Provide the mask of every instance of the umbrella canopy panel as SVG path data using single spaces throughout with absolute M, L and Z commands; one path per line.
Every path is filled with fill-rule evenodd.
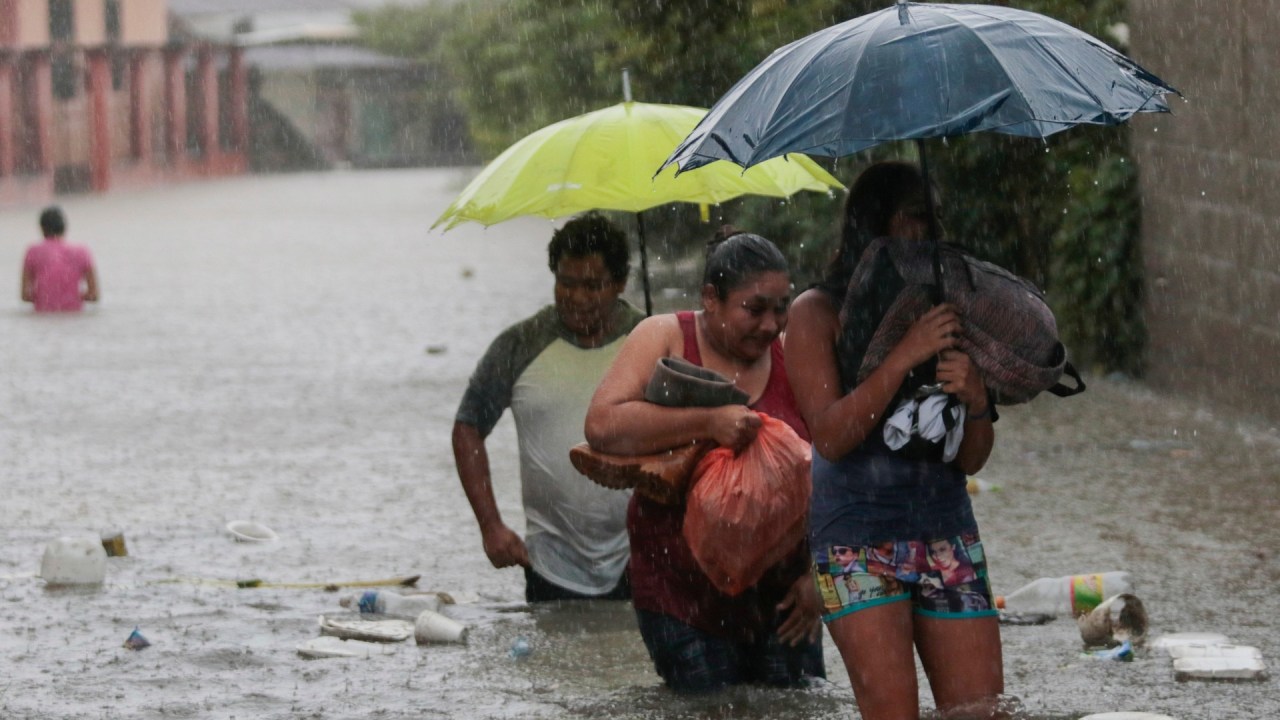
M 714 107 L 667 161 L 685 171 L 725 158 L 746 167 L 788 152 L 802 152 L 825 156 L 845 156 L 887 141 L 953 136 L 985 130 L 1028 137 L 1045 137 L 1079 124 L 1117 125 L 1138 112 L 1168 112 L 1162 94 L 1177 91 L 1098 39 L 1063 23 L 1035 13 L 998 6 L 900 2 L 895 6 L 827 28 L 780 48 L 735 85 Z
M 706 168 L 705 173 L 676 177 L 674 170 L 654 174 L 670 152 L 705 116 L 705 109 L 682 106 L 627 102 L 552 124 L 521 139 L 486 166 L 432 226 L 446 225 L 447 229 L 467 220 L 489 225 L 520 216 L 563 217 L 591 210 L 640 211 L 677 202 L 716 204 L 747 194 L 783 198 L 803 190 L 827 192 L 844 186 L 809 158 L 795 155 L 746 171 L 728 162 Z

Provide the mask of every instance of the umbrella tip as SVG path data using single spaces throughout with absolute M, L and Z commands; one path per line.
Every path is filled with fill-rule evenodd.
M 632 102 L 632 96 L 629 75 L 629 69 L 623 67 L 622 72 L 622 85 L 624 102 Z
M 905 25 L 909 23 L 910 19 L 908 11 L 908 0 L 898 0 L 896 2 L 900 24 Z

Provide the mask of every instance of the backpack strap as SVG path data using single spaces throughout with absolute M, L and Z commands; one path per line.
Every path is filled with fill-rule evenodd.
M 1076 387 L 1069 387 L 1060 382 L 1056 383 L 1047 391 L 1059 397 L 1068 397 L 1079 394 L 1085 391 L 1086 386 L 1081 376 L 1071 362 L 1066 361 L 1063 372 L 1075 381 Z
M 951 411 L 955 408 L 960 406 L 961 402 L 957 396 L 952 394 L 948 394 L 948 398 L 942 411 L 944 427 L 948 434 L 955 428 L 957 422 Z

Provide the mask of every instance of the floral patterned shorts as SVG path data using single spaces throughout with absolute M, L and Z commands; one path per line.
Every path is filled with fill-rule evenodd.
M 951 537 L 922 540 L 887 541 L 873 545 L 832 546 L 815 549 L 815 580 L 824 605 L 824 622 L 829 622 L 860 610 L 891 602 L 910 600 L 915 613 L 932 617 L 965 618 L 998 615 L 988 581 L 987 567 L 980 538 L 976 531 Z

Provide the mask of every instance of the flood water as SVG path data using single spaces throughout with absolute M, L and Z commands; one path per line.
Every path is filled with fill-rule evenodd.
M 0 718 L 846 718 L 857 715 L 840 658 L 827 643 L 828 683 L 803 691 L 741 689 L 708 698 L 683 699 L 666 692 L 653 672 L 625 602 L 527 610 L 519 571 L 491 569 L 453 469 L 449 440 L 453 412 L 475 361 L 496 332 L 550 300 L 552 280 L 545 264 L 548 221 L 519 220 L 486 230 L 467 225 L 443 234 L 427 229 L 467 179 L 465 171 L 415 170 L 248 178 L 65 201 L 71 240 L 90 244 L 98 264 L 104 301 L 79 317 L 35 317 L 17 300 L 21 252 L 36 236 L 36 208 L 0 212 L 0 231 L 11 283 L 0 283 L 0 533 Z M 1150 634 L 1210 630 L 1260 648 L 1271 666 L 1279 658 L 1280 434 L 1273 424 L 1222 413 L 1135 383 L 1093 377 L 1087 394 L 1002 410 L 996 450 L 983 477 L 1003 489 L 974 496 L 997 594 L 1039 577 L 1119 569 L 1133 572 L 1151 620 Z M 1275 679 L 1246 683 L 1176 682 L 1169 657 L 1143 651 L 1129 664 L 1084 657 L 1075 624 L 1060 619 L 1044 626 L 1003 627 L 1006 685 L 1030 720 L 1057 720 L 1119 710 L 1160 712 L 1181 719 L 1280 718 Z M 449 610 L 472 625 L 467 645 L 416 646 L 411 639 L 366 659 L 303 660 L 295 647 L 317 635 L 320 614 L 342 615 L 340 590 L 233 586 L 251 577 L 271 583 L 336 583 L 420 574 L 419 589 L 451 592 L 462 602 Z M 46 543 L 62 534 L 97 534 L 112 527 L 124 532 L 130 556 L 111 559 L 105 585 L 91 590 L 52 590 L 36 575 Z M 513 427 L 505 417 L 489 442 L 500 506 L 509 523 L 522 529 Z M 224 527 L 232 520 L 255 520 L 277 531 L 277 542 L 235 543 Z M 152 644 L 139 652 L 121 646 L 135 626 Z M 523 635 L 533 652 L 515 660 L 508 649 Z

